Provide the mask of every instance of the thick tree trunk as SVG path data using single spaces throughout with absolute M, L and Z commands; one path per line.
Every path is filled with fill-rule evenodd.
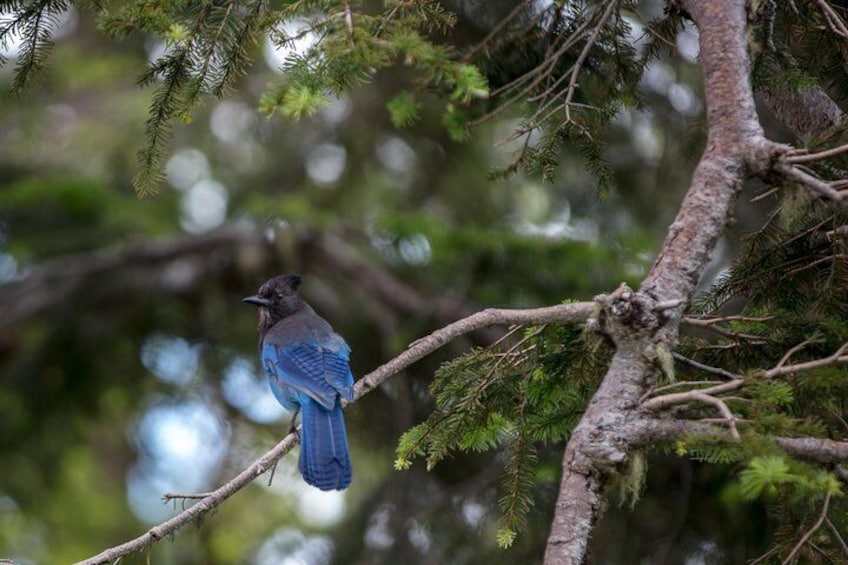
M 690 0 L 685 4 L 700 30 L 700 57 L 705 77 L 708 132 L 707 147 L 693 175 L 692 183 L 654 265 L 638 293 L 623 288 L 601 299 L 600 329 L 615 341 L 617 348 L 608 372 L 566 447 L 559 495 L 545 556 L 545 563 L 577 565 L 586 561 L 591 532 L 601 514 L 603 485 L 612 474 L 621 470 L 634 446 L 641 441 L 635 434 L 644 418 L 638 407 L 639 396 L 644 393 L 662 358 L 676 342 L 679 320 L 723 231 L 735 200 L 747 173 L 765 169 L 780 149 L 765 140 L 755 110 L 750 78 L 750 62 L 747 50 L 745 0 Z

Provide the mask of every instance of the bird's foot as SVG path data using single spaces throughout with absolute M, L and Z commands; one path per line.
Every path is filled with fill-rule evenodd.
M 299 441 L 300 439 L 300 434 L 296 423 L 300 410 L 298 409 L 293 414 L 288 432 L 288 434 L 295 434 Z

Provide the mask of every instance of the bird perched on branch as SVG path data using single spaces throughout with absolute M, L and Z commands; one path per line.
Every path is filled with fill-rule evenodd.
M 301 418 L 299 468 L 305 482 L 322 490 L 343 490 L 350 484 L 352 472 L 341 403 L 341 399 L 353 400 L 353 376 L 348 365 L 350 349 L 342 337 L 335 333 L 329 324 L 296 294 L 302 279 L 296 275 L 279 275 L 263 284 L 256 295 L 244 298 L 244 302 L 258 306 L 260 341 L 260 359 L 268 377 L 272 392 L 283 406 L 294 413 L 293 422 L 299 411 Z

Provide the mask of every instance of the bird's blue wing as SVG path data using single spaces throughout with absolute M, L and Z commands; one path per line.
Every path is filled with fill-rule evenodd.
M 261 355 L 263 364 L 272 380 L 272 388 L 278 388 L 284 391 L 290 388 L 309 396 L 329 410 L 333 409 L 337 394 L 348 400 L 352 400 L 352 391 L 353 377 L 348 365 L 349 349 L 340 338 L 341 345 L 335 339 L 324 343 L 303 343 L 286 347 L 267 342 L 263 344 Z

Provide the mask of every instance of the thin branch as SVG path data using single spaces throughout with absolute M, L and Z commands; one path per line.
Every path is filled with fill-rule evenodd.
M 594 45 L 601 31 L 605 26 L 607 21 L 611 15 L 614 7 L 617 5 L 617 0 L 608 0 L 607 5 L 598 23 L 587 40 L 586 44 L 579 55 L 577 60 L 574 65 L 567 89 L 565 98 L 563 105 L 566 115 L 566 122 L 571 123 L 570 108 L 570 104 L 576 90 L 578 78 L 589 52 Z
M 523 0 L 514 7 L 506 17 L 505 17 L 496 25 L 492 29 L 482 40 L 470 48 L 462 57 L 462 62 L 468 62 L 474 54 L 481 50 L 517 16 L 529 5 L 532 4 L 532 0 Z
M 577 84 L 577 79 L 584 64 L 589 52 L 596 42 L 598 36 L 612 13 L 612 8 L 617 4 L 616 0 L 610 0 L 593 30 L 587 40 L 586 44 L 579 54 L 578 58 L 568 71 L 551 84 L 545 91 L 528 99 L 528 101 L 545 100 L 540 107 L 536 109 L 529 121 L 532 125 L 544 123 L 559 110 L 559 104 L 542 116 L 544 112 L 558 101 L 562 94 L 555 94 L 556 90 L 565 79 L 569 77 L 569 83 L 566 89 L 566 98 L 562 105 L 566 112 L 566 119 L 564 123 L 572 123 L 570 116 L 570 109 Z
M 169 502 L 173 500 L 179 500 L 202 499 L 207 498 L 213 494 L 210 492 L 203 493 L 167 493 L 163 494 L 162 498 L 165 503 Z
M 212 492 L 196 504 L 181 512 L 172 518 L 151 528 L 144 534 L 132 540 L 106 550 L 94 556 L 81 561 L 76 565 L 90 565 L 110 563 L 153 544 L 209 512 L 268 470 L 274 463 L 291 450 L 298 441 L 296 434 L 289 434 L 273 448 L 262 456 L 231 480 Z
M 158 275 L 150 279 L 153 267 L 190 257 L 213 257 L 214 261 L 193 262 L 195 280 L 203 280 L 215 269 L 230 268 L 234 257 L 246 247 L 256 248 L 263 254 L 267 244 L 258 230 L 231 225 L 201 235 L 131 244 L 119 249 L 107 248 L 88 253 L 74 254 L 44 261 L 18 281 L 0 287 L 0 327 L 10 327 L 24 319 L 51 310 L 55 305 L 71 299 L 76 294 L 85 292 L 89 279 L 106 275 L 134 273 L 125 286 L 151 288 L 153 282 L 169 290 L 170 278 Z
M 815 1 L 828 25 L 828 28 L 834 33 L 848 40 L 848 28 L 841 18 L 826 0 L 815 0 Z
M 589 25 L 589 19 L 580 25 L 569 35 L 562 34 L 556 38 L 548 49 L 542 63 L 507 84 L 493 90 L 490 94 L 492 98 L 514 92 L 523 84 L 532 80 L 530 84 L 509 99 L 486 114 L 469 122 L 469 127 L 486 121 L 497 115 L 516 102 L 530 95 L 536 87 L 552 73 L 564 53 L 578 42 Z M 537 126 L 529 124 L 528 131 Z
M 448 325 L 414 342 L 401 354 L 358 381 L 355 386 L 355 395 L 357 399 L 375 388 L 389 377 L 431 353 L 456 337 L 487 326 L 520 324 L 521 325 L 582 323 L 591 316 L 594 306 L 592 302 L 575 303 L 527 310 L 487 309 Z
M 631 439 L 635 447 L 671 443 L 687 436 L 713 437 L 718 439 L 727 437 L 727 429 L 701 421 L 650 417 L 632 422 L 630 432 Z M 766 438 L 775 442 L 778 447 L 790 456 L 828 466 L 848 462 L 848 441 L 839 441 L 821 438 L 807 437 L 783 437 L 779 436 Z
M 717 334 L 735 339 L 743 339 L 754 344 L 763 344 L 767 342 L 767 338 L 758 335 L 739 332 L 735 332 L 718 325 L 718 322 L 726 319 L 719 318 L 706 320 L 697 318 L 684 318 L 683 323 L 690 326 L 702 328 Z
M 532 309 L 486 309 L 448 325 L 415 342 L 399 355 L 359 380 L 354 387 L 357 400 L 400 371 L 441 347 L 456 337 L 481 328 L 493 325 L 527 325 L 559 323 L 563 324 L 584 322 L 592 313 L 595 304 L 590 301 Z M 277 461 L 298 443 L 297 433 L 289 433 L 282 441 L 230 481 L 200 499 L 198 503 L 181 512 L 172 518 L 152 528 L 142 535 L 125 543 L 108 549 L 94 556 L 79 562 L 78 565 L 91 565 L 108 563 L 149 546 L 209 512 L 264 473 L 273 468 Z M 201 495 L 164 495 L 171 498 L 194 498 Z
M 829 183 L 802 171 L 796 167 L 782 163 L 778 163 L 774 168 L 779 172 L 807 187 L 825 197 L 838 202 L 848 198 L 848 191 L 844 190 L 837 190 Z
M 697 391 L 692 391 L 691 396 L 694 400 L 709 404 L 718 409 L 729 427 L 731 435 L 735 441 L 740 441 L 740 436 L 736 426 L 736 419 L 725 402 L 722 400 Z
M 770 557 L 778 552 L 780 548 L 779 546 L 775 546 L 768 550 L 758 557 L 751 561 L 750 561 L 748 565 L 757 565 L 764 562 L 765 560 L 770 558 Z
M 784 158 L 788 163 L 795 164 L 806 163 L 831 157 L 848 151 L 848 144 L 843 144 L 843 145 L 813 153 L 808 153 L 788 156 Z
M 742 376 L 717 367 L 706 365 L 675 352 L 672 354 L 675 359 L 683 363 L 700 370 L 706 372 L 720 376 L 731 380 L 742 379 Z
M 749 203 L 755 203 L 759 201 L 763 200 L 775 194 L 779 191 L 779 187 L 773 187 L 749 199 Z
M 848 254 L 840 253 L 829 255 L 818 259 L 800 267 L 795 268 L 788 272 L 787 275 L 793 275 L 812 268 L 823 263 L 840 260 L 848 260 Z
M 354 30 L 352 12 L 349 0 L 344 0 L 344 20 L 348 35 L 349 45 L 350 47 L 354 47 Z
M 681 381 L 658 387 L 646 393 L 645 399 L 646 398 L 653 394 L 687 386 L 708 385 L 717 385 L 722 384 L 726 381 Z
M 733 315 L 726 316 L 720 316 L 716 317 L 712 316 L 687 316 L 681 321 L 685 324 L 695 325 L 701 327 L 707 327 L 716 324 L 734 321 L 755 322 L 766 322 L 774 319 L 774 316 L 755 316 Z
M 769 379 L 784 375 L 813 370 L 837 364 L 848 363 L 848 354 L 845 353 L 848 351 L 848 342 L 845 342 L 833 355 L 824 358 L 788 366 L 778 366 L 766 372 L 764 376 Z
M 782 563 L 782 565 L 787 565 L 793 561 L 803 546 L 810 538 L 823 524 L 827 516 L 827 514 L 831 497 L 831 492 L 827 492 L 824 499 L 818 518 L 811 528 L 802 536 L 786 558 Z
M 675 405 L 697 400 L 696 396 L 705 395 L 711 396 L 739 389 L 747 382 L 741 378 L 730 382 L 701 389 L 677 393 L 673 393 L 651 398 L 642 403 L 642 408 L 649 411 L 657 411 Z
M 796 345 L 789 349 L 781 358 L 775 366 L 776 369 L 783 367 L 795 353 L 801 350 L 815 341 L 814 339 L 808 339 L 799 344 Z
M 836 527 L 828 517 L 825 518 L 825 523 L 833 536 L 837 544 L 845 557 L 848 558 L 848 546 L 839 531 Z
M 848 342 L 839 347 L 833 354 L 827 357 L 792 365 L 786 365 L 792 354 L 809 344 L 810 339 L 791 348 L 773 368 L 761 373 L 760 378 L 768 380 L 782 376 L 821 368 L 837 364 L 848 363 Z M 702 395 L 713 396 L 740 389 L 754 379 L 737 378 L 733 381 L 696 390 L 677 393 L 672 393 L 651 398 L 641 403 L 643 410 L 655 411 L 694 400 L 703 400 L 698 397 Z

